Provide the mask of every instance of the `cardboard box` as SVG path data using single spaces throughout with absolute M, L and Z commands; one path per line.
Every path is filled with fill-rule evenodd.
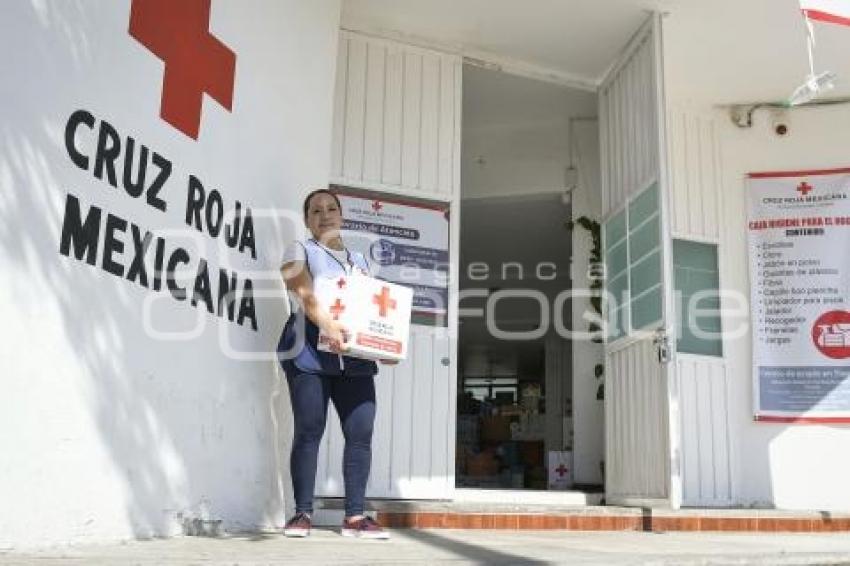
M 483 452 L 479 454 L 469 455 L 467 459 L 467 474 L 470 476 L 492 476 L 498 473 L 499 466 L 498 462 L 492 453 L 488 452 Z
M 482 441 L 492 443 L 502 442 L 511 440 L 511 430 L 510 428 L 511 422 L 509 417 L 496 415 L 494 416 L 485 416 L 481 418 L 480 437 Z
M 540 467 L 544 471 L 543 476 L 545 480 L 544 442 L 541 440 L 535 440 L 531 441 L 517 441 L 521 460 L 524 465 L 529 467 L 534 466 Z
M 572 451 L 548 451 L 548 488 L 554 490 L 563 490 L 571 488 L 573 484 L 572 455 Z
M 413 292 L 411 288 L 358 274 L 332 278 L 317 278 L 314 282 L 314 293 L 319 303 L 351 332 L 346 355 L 373 360 L 383 359 L 404 360 L 407 353 Z M 319 350 L 330 351 L 329 341 L 324 333 L 320 332 L 318 346 Z

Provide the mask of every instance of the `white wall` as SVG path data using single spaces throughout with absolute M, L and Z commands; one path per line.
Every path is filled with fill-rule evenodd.
M 668 99 L 671 109 L 668 120 L 701 125 L 710 135 L 702 146 L 678 147 L 671 147 L 672 152 L 682 151 L 682 159 L 695 164 L 705 164 L 703 175 L 690 178 L 703 191 L 717 190 L 717 194 L 701 194 L 700 199 L 717 197 L 719 229 L 715 231 L 700 213 L 707 210 L 692 203 L 687 207 L 678 206 L 679 213 L 691 212 L 691 218 L 681 213 L 675 223 L 682 234 L 692 232 L 709 240 L 720 238 L 721 286 L 749 298 L 745 174 L 756 171 L 819 169 L 848 166 L 847 148 L 850 143 L 850 105 L 791 110 L 788 136 L 779 139 L 773 132 L 768 111 L 756 111 L 752 129 L 740 129 L 730 122 L 728 110 L 714 106 L 718 101 L 691 89 L 697 74 L 704 77 L 716 72 L 710 65 L 685 65 L 697 22 L 672 18 L 667 23 L 666 50 L 674 64 L 667 69 Z M 794 425 L 754 423 L 752 411 L 751 333 L 745 332 L 742 336 L 724 341 L 725 367 L 712 373 L 721 381 L 708 380 L 699 386 L 715 401 L 714 424 L 710 412 L 703 412 L 705 423 L 690 423 L 695 430 L 705 429 L 709 439 L 713 435 L 730 446 L 729 463 L 703 465 L 702 474 L 711 480 L 711 473 L 723 474 L 722 466 L 729 466 L 732 476 L 722 489 L 732 489 L 728 500 L 737 505 L 773 506 L 787 509 L 850 510 L 850 491 L 846 487 L 850 461 L 846 448 L 850 442 L 850 427 L 839 425 Z M 755 74 L 743 73 L 725 89 L 727 100 L 731 92 L 747 92 L 748 81 L 758 80 Z M 680 205 L 698 195 L 684 191 L 677 196 Z M 719 58 L 712 63 L 720 68 L 730 62 Z M 781 58 L 765 65 L 784 65 Z M 781 99 L 784 94 L 776 92 L 771 99 Z M 712 135 L 719 147 L 716 155 Z
M 574 473 L 576 482 L 588 484 L 602 484 L 603 476 L 600 464 L 604 457 L 604 410 L 603 401 L 596 401 L 597 390 L 603 379 L 595 377 L 595 366 L 603 362 L 603 346 L 587 340 L 577 340 L 572 343 L 573 363 L 573 385 Z M 597 122 L 577 122 L 574 131 L 576 138 L 575 149 L 578 168 L 578 185 L 572 193 L 571 206 L 573 219 L 583 216 L 599 220 L 601 215 L 601 201 L 599 157 L 599 134 Z M 577 228 L 573 231 L 572 282 L 574 289 L 588 289 L 591 282 L 588 276 L 592 243 L 591 235 L 585 229 Z M 588 299 L 576 299 L 573 304 L 572 328 L 582 332 L 589 327 L 585 314 L 595 314 Z
M 457 191 L 458 151 L 460 116 L 461 63 L 459 57 L 342 30 L 340 36 L 332 147 L 332 178 L 341 183 L 364 185 L 449 200 Z
M 594 94 L 466 65 L 464 72 L 464 107 L 462 149 L 462 199 L 495 196 L 516 196 L 564 192 L 568 177 L 566 170 L 572 163 L 579 171 L 568 180 L 578 182 L 571 201 L 573 219 L 583 215 L 598 219 L 601 212 L 598 123 L 594 120 L 574 121 L 572 145 L 570 141 L 569 118 L 591 118 L 596 116 L 597 98 Z M 572 345 L 574 457 L 575 482 L 598 484 L 602 482 L 599 464 L 603 457 L 603 419 L 602 402 L 595 399 L 599 381 L 592 372 L 596 363 L 601 363 L 601 346 L 585 341 L 574 341 Z M 570 270 L 573 288 L 588 288 L 587 272 L 590 238 L 586 230 L 576 229 L 572 237 L 572 263 Z M 589 305 L 587 300 L 576 300 L 573 307 L 572 327 L 584 331 L 588 326 L 582 316 Z M 560 255 L 556 243 L 551 250 L 532 252 L 553 262 Z M 481 250 L 475 257 L 494 256 L 493 252 Z M 525 259 L 504 257 L 501 261 L 517 261 Z M 560 226 L 552 225 L 551 230 L 554 234 Z M 570 281 L 565 278 L 562 284 L 569 287 Z M 491 270 L 498 271 L 499 266 L 491 266 Z
M 850 442 L 850 427 L 843 425 L 789 425 L 757 423 L 752 421 L 751 337 L 748 332 L 744 337 L 726 342 L 730 376 L 736 376 L 731 384 L 729 401 L 733 432 L 737 438 L 738 448 L 739 498 L 742 503 L 768 503 L 783 508 L 850 510 L 850 491 L 846 487 L 846 479 L 850 473 L 850 456 L 846 448 Z M 846 149 L 850 144 L 850 106 L 838 106 L 830 108 L 803 109 L 792 112 L 790 134 L 782 140 L 773 134 L 771 125 L 764 113 L 757 115 L 753 129 L 740 130 L 729 122 L 723 112 L 718 112 L 718 122 L 723 130 L 724 196 L 724 216 L 730 232 L 740 234 L 741 238 L 729 238 L 722 259 L 725 272 L 724 285 L 750 296 L 747 272 L 748 256 L 745 241 L 745 173 L 758 171 L 821 169 L 848 165 L 850 161 Z
M 286 312 L 276 271 L 282 244 L 300 222 L 299 204 L 307 188 L 328 183 L 333 80 L 340 6 L 338 0 L 213 2 L 210 29 L 237 57 L 232 113 L 205 96 L 199 137 L 194 141 L 159 118 L 163 64 L 128 33 L 130 1 L 88 2 L 20 2 L 4 7 L 0 48 L 7 55 L 2 62 L 0 141 L 0 335 L 3 393 L 0 397 L 0 548 L 179 533 L 182 518 L 223 519 L 225 528 L 236 529 L 281 523 L 289 484 L 284 445 L 288 437 L 286 388 L 279 383 L 269 357 L 241 361 L 227 351 L 263 353 L 274 349 Z M 258 329 L 240 325 L 111 274 L 95 266 L 58 253 L 67 194 L 78 196 L 85 213 L 92 204 L 167 238 L 169 249 L 182 244 L 193 258 L 206 257 L 212 273 L 223 266 L 255 281 Z M 162 213 L 74 165 L 65 149 L 64 130 L 70 114 L 81 107 L 172 161 L 173 171 L 161 194 L 169 207 Z M 228 211 L 237 199 L 254 210 L 258 258 L 221 246 L 222 240 L 185 226 L 186 182 L 189 174 L 198 175 L 208 190 L 219 189 Z M 76 138 L 82 152 L 93 152 L 96 136 L 82 127 Z M 128 266 L 134 253 L 129 227 L 119 259 Z M 182 340 L 152 336 L 149 326 L 160 332 L 190 332 Z M 272 218 L 262 218 L 267 209 L 279 210 Z M 264 289 L 276 296 L 261 299 Z

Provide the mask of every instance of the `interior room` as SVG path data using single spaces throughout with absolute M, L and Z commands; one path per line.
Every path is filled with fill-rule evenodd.
M 596 189 L 592 181 L 598 178 L 598 154 L 591 149 L 597 137 L 596 96 L 593 92 L 466 64 L 463 75 L 463 97 L 460 247 L 461 262 L 456 465 L 457 488 L 545 490 L 597 489 L 601 473 L 576 483 L 574 405 L 590 406 L 600 414 L 589 433 L 586 426 L 580 429 L 583 458 L 596 460 L 589 467 L 601 467 L 601 404 L 593 373 L 574 376 L 574 356 L 587 356 L 585 344 L 573 342 L 565 331 L 573 327 L 573 305 L 569 295 L 574 283 L 585 287 L 585 273 L 571 274 L 575 227 L 570 221 L 588 213 L 583 193 Z M 586 258 L 588 250 L 583 246 L 576 252 Z M 588 444 L 598 443 L 595 451 L 586 449 Z

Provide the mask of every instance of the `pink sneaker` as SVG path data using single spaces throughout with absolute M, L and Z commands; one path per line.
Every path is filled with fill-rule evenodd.
M 342 536 L 353 537 L 368 539 L 390 539 L 389 533 L 382 529 L 378 523 L 370 517 L 366 516 L 359 519 L 351 520 L 344 519 L 341 531 Z
M 305 513 L 297 513 L 286 524 L 283 530 L 284 535 L 288 537 L 297 537 L 301 538 L 306 537 L 310 534 L 312 524 L 310 516 Z

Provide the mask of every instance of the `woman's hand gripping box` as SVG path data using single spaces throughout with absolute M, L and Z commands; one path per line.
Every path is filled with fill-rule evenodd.
M 344 326 L 350 334 L 345 355 L 374 360 L 403 360 L 406 356 L 408 343 L 413 293 L 411 288 L 383 281 L 369 276 L 356 274 L 334 278 L 318 278 L 314 283 L 314 293 L 321 306 Z M 331 351 L 327 337 L 320 332 L 318 346 L 320 350 Z

